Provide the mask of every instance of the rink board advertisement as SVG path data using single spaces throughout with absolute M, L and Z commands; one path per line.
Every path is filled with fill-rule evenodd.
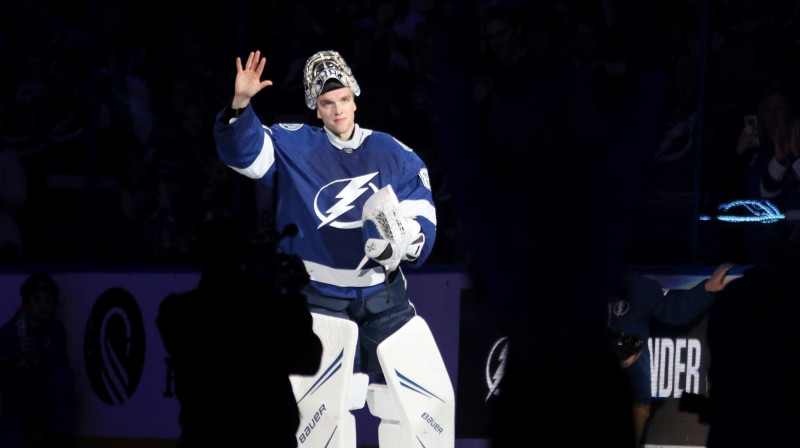
M 183 292 L 196 287 L 200 275 L 190 270 L 179 272 L 51 272 L 61 291 L 56 317 L 64 323 L 67 332 L 69 361 L 76 374 L 74 434 L 82 438 L 175 439 L 179 434 L 178 418 L 179 404 L 175 398 L 166 362 L 167 356 L 155 323 L 160 302 L 170 293 Z M 456 445 L 464 447 L 487 446 L 486 419 L 492 408 L 493 398 L 502 392 L 503 359 L 511 344 L 494 324 L 486 307 L 474 299 L 467 276 L 458 269 L 407 272 L 410 299 L 430 327 L 456 390 Z M 677 410 L 678 398 L 683 390 L 704 394 L 708 361 L 704 347 L 704 324 L 702 320 L 689 327 L 666 329 L 655 328 L 651 340 L 654 406 L 648 444 L 702 446 L 707 429 L 694 416 Z M 20 272 L 0 274 L 0 320 L 4 323 L 12 317 L 20 302 L 19 288 L 28 275 Z M 377 446 L 377 419 L 365 408 L 355 411 L 358 446 Z M 665 275 L 647 274 L 667 287 L 686 288 L 703 279 L 698 275 Z
M 155 323 L 160 303 L 168 294 L 187 291 L 197 286 L 200 277 L 195 271 L 176 273 L 123 273 L 51 272 L 60 289 L 60 298 L 55 317 L 63 322 L 67 332 L 69 363 L 76 373 L 74 434 L 81 438 L 176 439 L 180 432 L 178 421 L 179 404 L 173 394 L 174 390 L 166 363 L 167 355 Z M 451 378 L 457 378 L 459 292 L 467 286 L 465 276 L 459 273 L 419 273 L 408 276 L 409 296 L 431 329 Z M 19 290 L 27 275 L 20 273 L 0 273 L 0 320 L 4 323 L 12 318 L 21 301 Z M 370 415 L 366 406 L 356 414 L 359 446 L 377 446 L 377 419 Z M 269 320 L 265 315 L 264 324 L 269 325 Z M 208 331 L 215 331 L 211 322 Z
M 651 354 L 651 394 L 653 398 L 650 424 L 645 440 L 645 446 L 659 447 L 668 446 L 705 447 L 708 425 L 699 422 L 697 414 L 680 411 L 678 405 L 683 391 L 707 395 L 707 375 L 710 359 L 705 342 L 707 319 L 705 315 L 685 325 L 671 327 L 653 322 L 648 343 Z M 496 317 L 492 315 L 486 304 L 481 302 L 471 290 L 463 290 L 461 297 L 461 306 L 456 423 L 458 439 L 484 439 L 488 437 L 488 419 L 503 388 L 502 378 L 505 366 L 504 360 L 509 351 L 513 351 L 513 341 L 509 341 L 503 333 Z M 698 272 L 688 269 L 683 273 L 659 273 L 643 268 L 642 274 L 659 282 L 663 288 L 680 289 L 691 288 L 711 274 L 711 270 Z M 735 268 L 729 274 L 729 280 L 738 277 L 742 269 Z

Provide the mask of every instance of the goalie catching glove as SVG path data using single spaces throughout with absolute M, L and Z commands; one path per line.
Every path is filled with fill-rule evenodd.
M 387 185 L 372 195 L 365 203 L 362 214 L 362 232 L 366 257 L 370 258 L 381 264 L 389 272 L 395 270 L 403 260 L 413 261 L 418 258 L 424 245 L 425 237 L 421 232 L 421 227 L 414 218 L 402 216 L 397 198 L 391 186 Z

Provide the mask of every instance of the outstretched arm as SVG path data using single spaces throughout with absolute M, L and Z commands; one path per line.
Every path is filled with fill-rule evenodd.
M 247 107 L 254 96 L 264 88 L 273 84 L 271 80 L 260 80 L 266 63 L 266 58 L 261 57 L 261 52 L 258 50 L 250 53 L 244 67 L 240 57 L 236 58 L 237 73 L 235 83 L 234 97 L 231 107 L 234 109 L 241 109 Z
M 232 102 L 217 115 L 213 131 L 218 154 L 223 162 L 241 174 L 254 179 L 262 179 L 274 163 L 274 147 L 268 131 L 264 128 L 250 105 L 251 99 L 264 88 L 273 84 L 270 80 L 261 80 L 266 61 L 261 55 L 260 50 L 250 53 L 243 67 L 241 58 L 236 59 L 237 74 L 235 80 L 235 90 Z
M 653 314 L 655 318 L 664 323 L 676 325 L 685 324 L 698 317 L 706 311 L 713 301 L 715 293 L 723 289 L 727 285 L 726 278 L 728 272 L 734 264 L 724 263 L 717 268 L 710 278 L 689 289 L 671 289 L 667 291 L 664 298 L 655 308 Z

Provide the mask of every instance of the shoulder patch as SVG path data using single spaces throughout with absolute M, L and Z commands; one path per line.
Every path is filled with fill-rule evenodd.
M 424 186 L 429 190 L 431 190 L 431 186 L 430 182 L 429 175 L 427 168 L 421 168 L 418 174 Z
M 392 137 L 402 148 L 409 152 L 413 152 L 413 150 L 409 147 L 394 137 Z
M 287 130 L 290 131 L 295 131 L 301 128 L 304 125 L 301 123 L 279 123 L 278 125 L 282 128 Z

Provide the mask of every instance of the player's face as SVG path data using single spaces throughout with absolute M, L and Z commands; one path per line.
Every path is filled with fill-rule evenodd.
M 329 91 L 321 95 L 317 99 L 317 117 L 321 119 L 326 127 L 337 136 L 340 140 L 349 140 L 352 136 L 355 125 L 355 115 L 356 107 L 351 89 L 347 88 L 341 88 Z

